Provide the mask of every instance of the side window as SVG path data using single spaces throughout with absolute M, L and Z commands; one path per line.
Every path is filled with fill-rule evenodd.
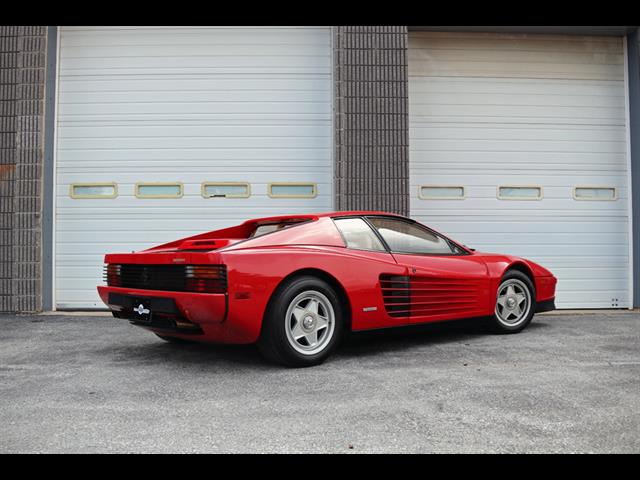
M 386 251 L 384 247 L 378 238 L 365 221 L 360 218 L 339 218 L 334 220 L 346 243 L 348 248 L 360 250 L 379 251 Z
M 414 254 L 450 254 L 454 253 L 449 243 L 443 238 L 415 224 L 400 220 L 385 218 L 369 218 L 369 220 L 375 227 L 388 245 L 392 252 Z

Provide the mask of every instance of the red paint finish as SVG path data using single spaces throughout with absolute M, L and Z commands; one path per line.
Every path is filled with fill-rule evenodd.
M 408 268 L 411 285 L 411 323 L 421 323 L 433 321 L 480 316 L 485 315 L 493 309 L 493 304 L 490 300 L 490 281 L 486 265 L 480 258 L 474 255 L 449 256 L 394 254 L 398 263 Z
M 526 259 L 504 255 L 465 251 L 465 255 L 418 255 L 365 251 L 347 248 L 332 219 L 340 216 L 393 215 L 382 212 L 332 212 L 312 215 L 293 215 L 250 220 L 238 226 L 197 235 L 134 253 L 105 255 L 105 264 L 167 265 L 226 265 L 227 293 L 195 293 L 109 286 L 99 286 L 98 291 L 102 300 L 114 310 L 120 310 L 121 306 L 109 304 L 109 293 L 119 294 L 136 299 L 160 298 L 172 300 L 182 320 L 196 325 L 202 333 L 197 335 L 172 330 L 171 335 L 206 342 L 235 343 L 253 343 L 258 339 L 265 311 L 277 288 L 286 278 L 301 273 L 321 276 L 334 285 L 348 306 L 351 330 L 363 330 L 472 317 L 479 317 L 493 314 L 500 279 L 509 268 L 519 268 L 533 278 L 538 302 L 554 299 L 556 279 L 548 270 Z M 403 304 L 389 310 L 388 291 L 410 285 L 411 294 L 405 303 L 411 315 L 402 314 Z M 253 238 L 249 238 L 257 226 L 280 222 L 300 222 L 277 231 Z M 158 328 L 149 329 L 162 333 Z

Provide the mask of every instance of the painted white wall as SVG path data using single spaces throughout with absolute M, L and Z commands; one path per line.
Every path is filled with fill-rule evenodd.
M 506 34 L 411 32 L 409 38 L 409 75 L 411 215 L 463 243 L 483 251 L 510 253 L 527 257 L 551 269 L 559 279 L 557 303 L 558 308 L 587 308 L 628 307 L 630 303 L 629 276 L 629 224 L 623 38 Z M 496 190 L 499 185 L 540 185 L 545 195 L 541 201 L 509 201 L 497 199 Z M 418 198 L 419 185 L 464 185 L 466 196 L 465 200 L 427 200 Z M 616 201 L 575 201 L 572 195 L 572 187 L 583 185 L 615 186 L 619 195 Z
M 57 308 L 80 308 L 103 307 L 94 287 L 102 282 L 103 254 L 138 250 L 188 235 L 235 224 L 250 218 L 277 214 L 332 210 L 332 168 L 331 27 L 60 27 L 59 90 L 57 128 L 55 251 L 56 299 Z M 201 198 L 200 184 L 205 181 L 251 182 L 252 197 L 245 199 Z M 317 182 L 318 197 L 311 199 L 276 199 L 267 197 L 268 182 Z M 176 182 L 184 183 L 183 199 L 139 199 L 134 197 L 135 182 Z M 69 185 L 88 182 L 117 182 L 119 194 L 116 199 L 70 199 Z

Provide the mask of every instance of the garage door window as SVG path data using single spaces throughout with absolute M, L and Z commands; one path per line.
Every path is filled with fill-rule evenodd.
M 573 194 L 573 198 L 576 200 L 597 200 L 595 201 L 617 200 L 617 189 L 614 187 L 574 187 Z
M 273 198 L 314 198 L 317 194 L 316 183 L 269 183 L 268 195 Z
M 465 198 L 464 186 L 436 186 L 424 185 L 420 187 L 419 198 L 427 200 L 461 200 Z
M 502 200 L 541 200 L 543 197 L 542 187 L 536 186 L 500 186 L 498 189 L 498 198 Z
M 180 183 L 138 183 L 135 187 L 135 196 L 138 198 L 179 198 L 183 196 L 183 185 Z
M 81 184 L 74 184 L 70 185 L 70 197 L 76 199 L 106 199 L 115 198 L 117 195 L 117 185 L 114 183 L 85 183 Z
M 202 196 L 205 198 L 250 198 L 250 186 L 248 183 L 230 182 L 215 183 L 211 182 L 206 182 L 202 184 Z

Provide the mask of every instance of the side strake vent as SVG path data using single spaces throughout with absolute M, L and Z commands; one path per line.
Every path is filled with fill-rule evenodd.
M 462 316 L 467 312 L 471 313 L 480 307 L 479 286 L 477 281 L 443 278 L 439 278 L 415 275 L 407 276 L 401 276 L 384 274 L 379 277 L 385 308 L 390 317 L 414 317 L 454 313 Z
M 385 309 L 391 317 L 409 317 L 411 313 L 410 303 L 411 301 L 410 278 L 407 276 L 402 276 L 383 274 L 380 277 L 380 281 Z

